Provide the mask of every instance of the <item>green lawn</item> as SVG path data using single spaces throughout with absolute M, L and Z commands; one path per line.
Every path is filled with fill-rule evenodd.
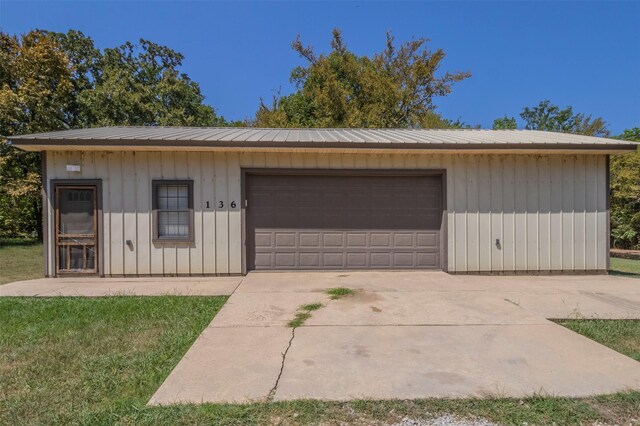
M 10 425 L 29 424 L 111 424 L 133 416 L 142 421 L 146 415 L 145 404 L 200 333 L 226 301 L 225 297 L 109 297 L 105 298 L 0 298 L 0 424 Z
M 34 243 L 19 241 L 6 241 L 0 241 L 0 285 L 10 282 L 36 278 L 41 278 L 43 275 L 43 245 L 38 243 Z
M 611 273 L 615 275 L 620 275 L 640 278 L 640 260 L 634 260 L 618 258 L 611 258 Z
M 561 320 L 555 321 L 560 324 L 574 331 L 600 343 L 628 356 L 640 362 L 640 320 L 609 320 L 585 319 L 583 320 Z
M 210 321 L 225 301 L 222 297 L 112 297 L 104 298 L 0 298 L 0 424 L 136 424 L 157 425 L 192 424 L 285 424 L 394 423 L 406 416 L 417 419 L 434 415 L 452 413 L 465 417 L 476 416 L 507 424 L 584 424 L 599 420 L 611 423 L 626 423 L 640 411 L 640 391 L 585 399 L 532 397 L 524 399 L 490 399 L 332 402 L 302 401 L 279 403 L 181 405 L 170 407 L 145 407 L 146 403 L 201 331 Z M 611 346 L 624 339 L 608 339 Z

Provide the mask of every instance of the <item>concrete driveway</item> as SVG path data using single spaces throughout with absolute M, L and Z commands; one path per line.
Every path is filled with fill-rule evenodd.
M 386 399 L 403 398 L 505 396 L 519 397 L 538 393 L 562 396 L 582 396 L 614 392 L 633 388 L 640 389 L 640 363 L 551 322 L 547 318 L 597 317 L 602 318 L 640 318 L 640 279 L 606 276 L 497 277 L 487 276 L 454 276 L 439 272 L 319 272 L 315 273 L 251 273 L 242 281 L 221 311 L 197 340 L 152 398 L 150 404 L 312 399 L 343 400 L 358 398 Z M 315 302 L 324 303 L 302 327 L 292 329 L 285 326 L 301 305 Z M 357 290 L 355 295 L 331 301 L 323 291 L 332 287 L 347 287 Z

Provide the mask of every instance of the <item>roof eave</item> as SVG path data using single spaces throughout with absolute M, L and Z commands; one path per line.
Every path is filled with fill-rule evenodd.
M 219 151 L 329 151 L 392 152 L 423 152 L 444 153 L 453 152 L 486 153 L 504 152 L 519 153 L 538 153 L 545 152 L 554 153 L 563 152 L 610 154 L 619 154 L 635 152 L 638 145 L 625 142 L 619 144 L 605 143 L 586 144 L 564 143 L 468 143 L 408 143 L 344 142 L 245 142 L 177 140 L 172 141 L 95 139 L 88 140 L 78 139 L 55 140 L 49 139 L 21 138 L 11 141 L 12 145 L 26 151 L 102 150 L 107 151 L 169 150 L 206 151 L 212 150 Z

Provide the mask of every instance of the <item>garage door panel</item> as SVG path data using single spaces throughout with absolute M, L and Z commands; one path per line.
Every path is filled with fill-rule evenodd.
M 310 233 L 302 232 L 299 234 L 300 248 L 320 248 L 320 233 L 316 232 Z
M 388 233 L 382 233 L 374 232 L 376 233 L 371 233 L 370 238 L 370 243 L 371 247 L 377 247 L 375 248 L 386 247 L 390 247 L 391 239 L 391 235 Z
M 248 269 L 299 269 L 436 268 L 440 266 L 439 251 L 442 210 L 441 201 L 441 182 L 439 177 L 415 176 L 250 176 L 247 180 L 247 237 Z
M 292 268 L 296 266 L 296 252 L 275 252 L 275 268 Z
M 272 246 L 272 233 L 268 233 L 256 232 L 255 237 L 255 246 L 258 248 L 264 247 L 271 248 Z
M 417 253 L 417 266 L 423 268 L 433 268 L 437 267 L 438 263 L 438 253 Z
M 347 233 L 347 247 L 351 248 L 356 247 L 366 247 L 367 245 L 367 234 L 365 233 Z
M 417 247 L 422 247 L 420 248 L 426 247 L 437 248 L 438 244 L 438 234 L 434 233 L 418 233 L 417 236 Z
M 302 251 L 299 255 L 300 267 L 304 269 L 321 269 L 320 257 L 320 253 L 318 252 L 307 253 Z
M 323 255 L 323 266 L 326 268 L 342 268 L 345 266 L 344 257 L 344 252 L 324 252 Z
M 371 267 L 376 268 L 390 268 L 392 264 L 391 263 L 391 254 L 387 252 L 374 252 L 370 254 L 370 263 Z
M 394 243 L 394 247 L 413 247 L 414 245 L 414 234 L 412 233 L 395 233 L 393 243 Z
M 368 265 L 367 258 L 368 253 L 364 252 L 348 252 L 346 256 L 347 264 L 347 268 L 364 268 Z
M 270 268 L 273 263 L 272 257 L 273 257 L 271 252 L 265 253 L 257 252 L 255 255 L 255 268 L 258 269 L 263 269 Z
M 296 248 L 296 237 L 297 237 L 296 233 L 275 233 L 275 247 L 278 248 L 288 247 L 289 248 Z

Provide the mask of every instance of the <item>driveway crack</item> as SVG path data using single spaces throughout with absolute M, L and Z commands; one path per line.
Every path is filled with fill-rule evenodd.
M 281 377 L 283 372 L 284 367 L 287 354 L 292 345 L 295 336 L 295 332 L 296 328 L 294 327 L 292 331 L 291 337 L 285 350 L 282 354 L 282 360 L 280 370 L 275 383 L 273 387 L 269 392 L 266 399 L 267 402 L 271 402 L 274 397 Z

